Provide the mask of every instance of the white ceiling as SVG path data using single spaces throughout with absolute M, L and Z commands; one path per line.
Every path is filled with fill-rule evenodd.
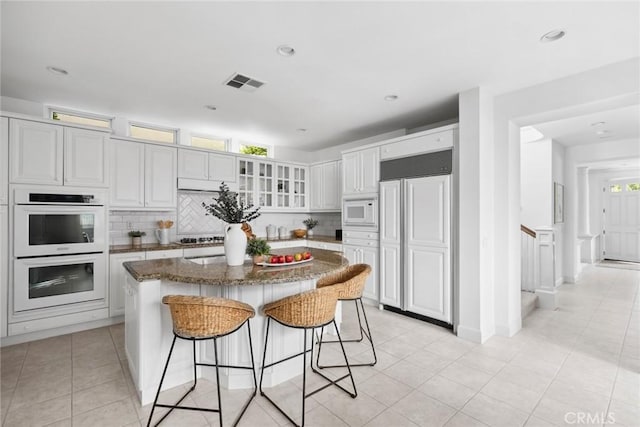
M 53 105 L 126 117 L 133 120 L 189 129 L 198 132 L 302 149 L 321 148 L 401 128 L 410 128 L 457 116 L 457 93 L 480 85 L 498 94 L 639 56 L 639 2 L 279 2 L 2 2 L 1 6 L 1 95 Z M 266 82 L 256 93 L 247 93 L 222 85 L 235 71 Z M 540 35 L 559 27 L 567 31 L 567 37 L 555 43 L 539 43 Z M 296 55 L 287 59 L 276 54 L 276 46 L 287 43 L 296 49 Z M 46 72 L 47 65 L 65 68 L 70 75 L 62 77 Z M 392 103 L 382 99 L 390 93 L 400 98 Z M 207 103 L 218 107 L 217 112 L 204 109 Z
M 565 146 L 584 145 L 624 139 L 633 139 L 640 140 L 640 104 L 626 107 L 602 111 L 595 113 L 573 117 L 566 119 L 543 123 L 532 126 L 542 133 L 545 138 L 553 139 Z

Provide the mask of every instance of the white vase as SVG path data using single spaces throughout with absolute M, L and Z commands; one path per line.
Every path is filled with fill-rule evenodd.
M 307 229 L 307 237 L 313 237 L 313 230 L 311 229 Z
M 225 229 L 224 248 L 227 265 L 232 266 L 238 266 L 244 263 L 247 240 L 245 232 L 241 228 L 242 224 L 228 224 Z

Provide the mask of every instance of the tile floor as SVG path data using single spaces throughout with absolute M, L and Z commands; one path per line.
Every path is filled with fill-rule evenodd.
M 379 359 L 375 367 L 354 368 L 359 396 L 354 400 L 331 387 L 307 400 L 306 425 L 325 426 L 489 426 L 612 425 L 637 426 L 640 422 L 640 305 L 638 294 L 640 272 L 591 266 L 577 285 L 563 285 L 559 291 L 560 308 L 555 311 L 537 310 L 525 320 L 523 329 L 513 338 L 494 337 L 482 346 L 461 340 L 444 329 L 372 308 L 368 309 Z M 2 349 L 1 410 L 3 426 L 145 426 L 150 407 L 140 407 L 134 395 L 123 351 L 123 325 L 117 325 L 9 347 Z M 287 425 L 287 421 L 262 397 L 256 397 L 241 422 L 241 426 L 270 426 Z M 171 426 L 198 426 L 217 425 L 217 415 L 175 410 L 162 425 Z M 299 417 L 300 378 L 269 390 Z M 187 400 L 190 404 L 211 405 L 215 402 L 215 388 L 212 382 L 202 381 Z M 229 424 L 247 393 L 223 391 L 223 402 L 226 406 L 225 424 Z M 363 360 L 370 356 L 365 345 L 355 344 L 347 348 L 353 360 Z M 162 394 L 169 401 L 185 389 L 179 386 Z M 325 346 L 323 357 L 332 358 L 338 355 L 335 349 Z M 316 375 L 310 374 L 311 385 L 321 384 Z M 345 323 L 345 334 L 353 327 Z

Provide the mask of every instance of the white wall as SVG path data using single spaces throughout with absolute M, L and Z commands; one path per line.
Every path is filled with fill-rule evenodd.
M 552 167 L 552 142 L 549 138 L 537 141 L 521 144 L 521 223 L 532 229 L 549 226 L 553 223 L 552 218 L 553 202 Z
M 459 156 L 458 177 L 459 233 L 456 253 L 457 268 L 454 272 L 458 278 L 458 325 L 457 332 L 460 337 L 477 342 L 484 342 L 495 333 L 493 263 L 494 265 L 493 228 L 494 209 L 493 204 L 494 169 L 493 157 L 494 153 L 493 136 L 492 97 L 482 89 L 478 88 L 460 93 L 459 100 L 460 125 L 457 151 Z
M 495 164 L 505 166 L 496 170 L 495 203 L 495 292 L 496 325 L 507 325 L 507 330 L 497 326 L 496 331 L 504 335 L 511 335 L 519 330 L 520 302 L 520 185 L 519 127 L 570 117 L 602 110 L 637 104 L 640 91 L 640 58 L 634 58 L 593 70 L 501 95 L 494 99 L 494 124 Z M 579 253 L 577 245 L 577 208 L 575 163 L 570 160 L 570 154 L 568 149 L 565 155 L 565 210 L 563 275 L 577 279 L 579 260 Z
M 0 111 L 11 112 L 39 117 L 44 117 L 44 105 L 39 103 L 5 96 L 0 96 Z
M 562 285 L 564 278 L 564 223 L 553 224 L 553 212 L 552 210 L 551 223 L 553 225 L 555 241 L 555 261 L 554 265 L 556 286 Z M 553 200 L 554 196 L 553 187 L 553 183 L 558 183 L 564 185 L 564 167 L 565 147 L 554 140 L 552 146 L 552 176 L 551 174 L 552 185 L 550 189 L 551 207 L 553 211 Z

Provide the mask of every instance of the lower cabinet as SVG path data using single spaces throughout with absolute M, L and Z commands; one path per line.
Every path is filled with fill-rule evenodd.
M 110 317 L 124 315 L 125 309 L 125 295 L 124 287 L 126 275 L 124 268 L 122 265 L 124 262 L 145 260 L 145 252 L 129 252 L 127 253 L 120 253 L 110 255 L 109 269 L 110 273 L 109 278 L 110 294 L 109 313 Z
M 168 258 L 183 257 L 183 249 L 170 249 L 168 250 L 143 251 L 111 254 L 109 266 L 110 273 L 109 278 L 110 294 L 109 313 L 110 317 L 122 315 L 125 313 L 125 293 L 124 288 L 126 275 L 126 271 L 122 265 L 124 262 L 148 260 Z
M 372 270 L 366 282 L 363 293 L 363 297 L 373 300 L 378 301 L 379 297 L 378 286 L 378 247 L 366 246 L 362 246 L 342 245 L 344 256 L 348 259 L 350 264 L 355 264 L 364 263 L 370 265 Z

